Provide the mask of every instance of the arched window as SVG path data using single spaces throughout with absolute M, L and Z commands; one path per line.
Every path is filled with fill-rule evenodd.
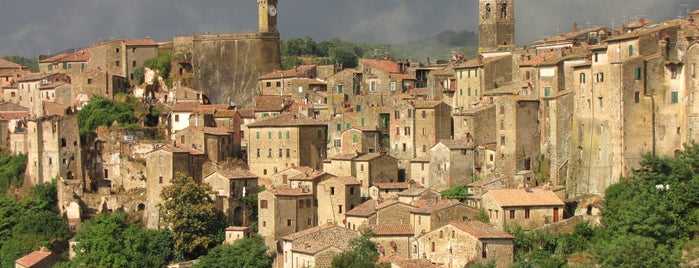
M 491 16 L 491 7 L 490 3 L 486 3 L 485 8 L 485 18 L 490 18 Z
M 507 17 L 507 3 L 503 3 L 502 5 L 501 12 L 501 17 L 502 19 L 506 19 Z

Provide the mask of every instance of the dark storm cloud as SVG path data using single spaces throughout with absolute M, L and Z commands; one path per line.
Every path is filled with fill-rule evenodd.
M 0 6 L 0 55 L 20 54 L 26 56 L 56 52 L 71 48 L 88 46 L 98 41 L 116 38 L 144 38 L 147 34 L 160 41 L 172 40 L 172 36 L 206 32 L 219 33 L 256 31 L 257 9 L 256 0 L 55 0 L 51 1 L 35 0 L 6 0 Z M 344 1 L 322 0 L 279 0 L 279 26 L 283 38 L 311 36 L 317 40 L 326 40 L 334 37 L 358 41 L 398 43 L 429 36 L 448 29 L 477 31 L 477 0 L 360 0 Z M 570 31 L 574 20 L 582 27 L 618 25 L 637 19 L 637 15 L 654 20 L 673 19 L 686 13 L 687 7 L 691 10 L 699 8 L 699 0 L 516 0 L 516 39 L 519 44 L 527 44 L 543 37 Z

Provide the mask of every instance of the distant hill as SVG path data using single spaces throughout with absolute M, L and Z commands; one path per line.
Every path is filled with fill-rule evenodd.
M 447 60 L 451 57 L 452 52 L 472 56 L 477 53 L 478 40 L 478 36 L 476 32 L 462 30 L 464 31 L 445 30 L 433 36 L 391 46 L 391 54 L 393 58 L 409 59 L 413 61 L 426 62 L 428 57 L 432 60 L 440 59 Z

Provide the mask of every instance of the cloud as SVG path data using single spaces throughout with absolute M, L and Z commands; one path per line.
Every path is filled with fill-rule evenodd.
M 173 36 L 207 32 L 218 33 L 257 31 L 257 6 L 254 0 L 145 0 L 51 0 L 24 0 L 3 2 L 0 14 L 0 55 L 18 54 L 32 57 L 47 50 L 55 52 L 71 48 L 88 46 L 98 41 L 113 38 L 141 38 L 149 34 L 156 40 L 172 40 Z M 337 38 L 361 41 L 395 43 L 427 37 L 447 29 L 477 31 L 477 0 L 364 0 L 342 1 L 314 0 L 279 0 L 279 27 L 283 38 L 311 36 L 318 41 Z M 628 23 L 638 15 L 655 20 L 675 19 L 677 15 L 686 13 L 687 7 L 691 10 L 699 8 L 699 0 L 614 0 L 515 0 L 516 38 L 518 44 L 528 44 L 543 37 L 570 31 L 574 20 L 581 26 L 610 26 L 623 24 L 625 15 Z

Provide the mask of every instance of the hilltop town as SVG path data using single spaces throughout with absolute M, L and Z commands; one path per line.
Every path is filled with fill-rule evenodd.
M 600 210 L 607 188 L 639 170 L 645 155 L 674 157 L 699 137 L 699 102 L 694 96 L 699 87 L 695 72 L 699 57 L 699 11 L 688 14 L 687 18 L 656 22 L 643 19 L 617 27 L 572 28 L 570 32 L 521 46 L 515 44 L 515 0 L 480 0 L 478 56 L 455 55 L 448 61 L 414 62 L 385 55 L 359 59 L 356 67 L 306 64 L 282 71 L 276 0 L 260 0 L 258 32 L 177 36 L 170 42 L 145 39 L 119 39 L 92 44 L 88 48 L 39 58 L 39 73 L 33 73 L 17 64 L 1 59 L 0 148 L 14 155 L 26 155 L 25 188 L 56 181 L 59 214 L 66 219 L 73 234 L 95 216 L 123 211 L 147 229 L 162 230 L 172 226 L 163 217 L 163 191 L 182 175 L 210 188 L 210 199 L 226 219 L 225 244 L 259 235 L 274 258 L 274 267 L 330 267 L 334 257 L 351 249 L 350 241 L 369 233 L 382 262 L 398 267 L 464 267 L 477 263 L 492 263 L 499 268 L 511 266 L 515 258 L 514 225 L 524 231 L 569 228 L 580 222 L 600 223 Z M 86 113 L 84 109 L 104 108 L 115 103 L 129 103 L 134 118 L 92 124 L 114 112 Z M 53 254 L 39 250 L 16 261 L 17 268 L 55 260 Z M 183 262 L 171 267 L 188 267 L 193 263 Z M 71 239 L 71 248 L 81 242 Z

